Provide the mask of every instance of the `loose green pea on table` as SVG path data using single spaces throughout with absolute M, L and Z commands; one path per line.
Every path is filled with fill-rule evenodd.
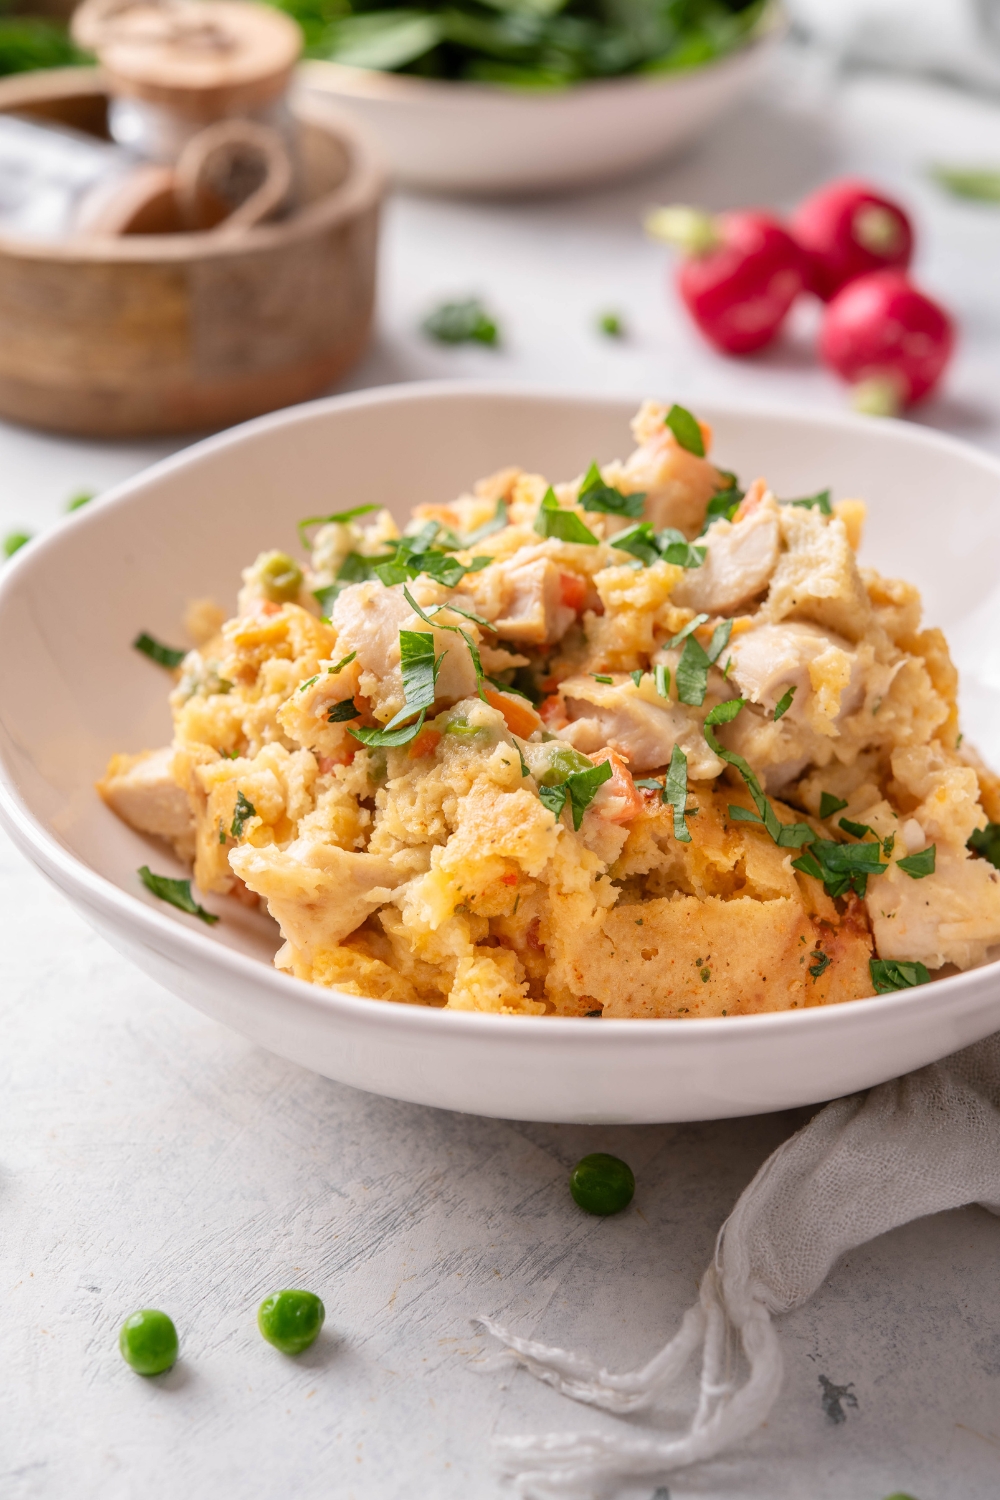
M 146 1376 L 158 1375 L 170 1369 L 176 1361 L 178 1353 L 178 1337 L 174 1324 L 168 1315 L 156 1309 L 142 1309 L 132 1313 L 124 1322 L 119 1333 L 119 1348 L 124 1359 L 136 1373 Z
M 257 1315 L 258 1326 L 263 1337 L 281 1352 L 290 1355 L 297 1355 L 312 1345 L 320 1332 L 325 1319 L 325 1308 L 319 1297 L 306 1290 L 286 1289 L 270 1296 L 261 1303 Z
M 587 1212 L 601 1216 L 608 1216 L 622 1211 L 630 1204 L 635 1190 L 635 1179 L 632 1170 L 626 1163 L 611 1155 L 603 1153 L 593 1153 L 580 1160 L 570 1175 L 569 1183 L 571 1193 L 576 1203 Z

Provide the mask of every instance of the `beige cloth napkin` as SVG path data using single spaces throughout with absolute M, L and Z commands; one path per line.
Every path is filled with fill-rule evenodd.
M 641 1412 L 668 1396 L 689 1359 L 701 1351 L 700 1399 L 687 1429 L 674 1436 L 641 1435 L 632 1424 L 619 1435 L 553 1434 L 499 1439 L 500 1462 L 525 1500 L 613 1496 L 620 1484 L 642 1477 L 657 1478 L 738 1445 L 765 1420 L 780 1392 L 784 1362 L 772 1317 L 807 1302 L 843 1253 L 915 1218 L 974 1203 L 1000 1214 L 1000 1038 L 999 1034 L 911 1075 L 829 1104 L 764 1163 L 719 1231 L 714 1259 L 703 1275 L 698 1303 L 688 1309 L 674 1338 L 643 1369 L 614 1375 L 589 1358 L 520 1338 L 485 1317 L 479 1321 L 505 1345 L 505 1356 L 572 1399 L 618 1414 Z

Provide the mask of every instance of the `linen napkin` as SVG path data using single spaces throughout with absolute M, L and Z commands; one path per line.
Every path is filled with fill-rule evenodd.
M 667 1396 L 690 1358 L 701 1352 L 700 1398 L 687 1429 L 675 1436 L 637 1434 L 633 1425 L 619 1435 L 553 1434 L 499 1439 L 499 1460 L 525 1500 L 613 1495 L 619 1483 L 658 1476 L 710 1458 L 740 1442 L 764 1421 L 778 1397 L 783 1375 L 782 1352 L 771 1317 L 807 1302 L 842 1254 L 914 1218 L 973 1203 L 1000 1215 L 1000 1034 L 910 1075 L 827 1105 L 764 1163 L 719 1231 L 714 1258 L 702 1278 L 699 1301 L 685 1313 L 675 1337 L 642 1369 L 614 1375 L 586 1357 L 519 1337 L 485 1317 L 478 1321 L 505 1346 L 504 1355 L 572 1399 L 618 1414 L 641 1412 Z

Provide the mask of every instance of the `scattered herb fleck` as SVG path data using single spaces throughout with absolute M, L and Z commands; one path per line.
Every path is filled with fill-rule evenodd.
M 489 315 L 481 301 L 476 298 L 468 298 L 464 300 L 444 302 L 430 312 L 421 323 L 422 331 L 430 338 L 442 344 L 453 345 L 464 343 L 476 343 L 495 348 L 500 342 L 499 328 L 494 318 Z
M 871 978 L 877 994 L 886 993 L 908 987 L 913 987 L 929 982 L 930 976 L 926 967 L 918 961 L 889 960 L 871 959 L 869 965 Z
M 533 528 L 536 534 L 545 537 L 555 537 L 565 542 L 597 545 L 598 539 L 574 511 L 562 509 L 553 490 L 550 485 L 543 498 Z
M 606 513 L 635 519 L 641 516 L 645 501 L 645 492 L 625 494 L 604 482 L 596 462 L 592 462 L 581 485 L 578 498 L 580 504 L 585 511 Z
M 637 688 L 641 685 L 643 674 L 641 668 L 633 671 L 629 674 L 634 684 Z
M 220 919 L 207 911 L 192 898 L 190 879 L 177 879 L 154 874 L 145 864 L 139 869 L 138 873 L 144 885 L 155 896 L 187 914 L 194 915 L 209 925 L 214 924 Z
M 777 846 L 799 848 L 816 838 L 809 824 L 800 823 L 785 825 L 780 822 L 771 804 L 764 794 L 758 779 L 744 758 L 726 749 L 721 745 L 712 731 L 714 726 L 732 721 L 744 707 L 745 699 L 738 698 L 721 703 L 705 717 L 703 732 L 710 749 L 721 759 L 735 768 L 743 779 L 757 810 L 755 814 L 744 808 L 732 805 L 728 808 L 729 816 L 735 821 L 762 824 Z
M 67 512 L 71 513 L 83 507 L 95 498 L 95 492 L 91 491 L 81 491 L 69 499 L 66 505 Z
M 825 971 L 831 962 L 830 956 L 821 950 L 817 949 L 809 955 L 816 961 L 810 965 L 808 971 L 815 982 Z
M 671 759 L 663 790 L 663 801 L 673 808 L 673 836 L 680 842 L 691 842 L 691 836 L 685 821 L 685 812 L 688 792 L 687 781 L 687 757 L 676 742 L 672 748 Z
M 922 851 L 902 858 L 897 861 L 899 868 L 912 878 L 919 879 L 934 873 L 936 862 L 936 844 L 932 844 Z
M 967 846 L 976 854 L 986 859 L 1000 870 L 1000 823 L 994 823 L 990 822 L 982 829 L 975 830 L 969 838 Z
M 797 686 L 792 686 L 784 693 L 776 705 L 774 711 L 773 718 L 775 722 L 777 721 L 787 712 L 791 705 L 797 690 Z
M 1000 205 L 1000 171 L 987 168 L 961 168 L 937 165 L 929 169 L 930 176 L 954 195 L 969 200 Z
M 564 781 L 555 785 L 539 786 L 539 796 L 544 805 L 559 819 L 568 799 L 570 803 L 574 830 L 579 830 L 584 812 L 603 783 L 610 779 L 613 773 L 610 761 L 603 761 L 597 765 L 568 775 Z
M 781 501 L 782 504 L 800 508 L 816 508 L 823 514 L 829 516 L 833 514 L 830 502 L 831 492 L 828 488 L 813 495 L 809 496 Z
M 159 642 L 146 632 L 141 632 L 132 643 L 134 649 L 139 651 L 157 664 L 169 669 L 176 669 L 183 661 L 188 652 L 184 650 L 169 647 Z
M 848 805 L 846 800 L 837 798 L 832 794 L 825 791 L 821 792 L 819 815 L 821 819 L 826 820 Z
M 327 716 L 327 723 L 338 723 L 350 721 L 360 717 L 360 711 L 352 698 L 347 698 L 332 705 Z
M 597 319 L 598 330 L 608 338 L 621 339 L 625 337 L 627 331 L 625 323 L 621 315 L 613 311 L 607 311 L 600 314 Z
M 705 449 L 701 428 L 695 417 L 686 409 L 674 403 L 665 419 L 665 425 L 670 429 L 679 445 L 696 456 L 705 457 Z
M 25 532 L 11 532 L 4 537 L 2 547 L 5 558 L 9 559 L 32 539 L 32 534 Z
M 240 790 L 237 794 L 233 819 L 230 830 L 231 835 L 235 840 L 242 837 L 247 819 L 256 816 L 256 809 Z
M 339 524 L 345 525 L 361 516 L 377 510 L 378 506 L 373 503 L 367 503 L 358 505 L 349 509 L 324 516 L 316 516 L 304 519 L 298 522 L 298 532 L 303 548 L 309 550 L 310 544 L 306 534 L 306 528 L 316 525 Z

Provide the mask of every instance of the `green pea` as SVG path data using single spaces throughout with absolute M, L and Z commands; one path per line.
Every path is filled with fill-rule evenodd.
M 281 552 L 275 551 L 266 555 L 259 565 L 258 576 L 261 588 L 269 600 L 274 603 L 281 603 L 293 601 L 297 598 L 303 583 L 302 571 L 292 558 Z
M 587 756 L 564 744 L 563 746 L 550 752 L 548 767 L 541 776 L 539 784 L 547 787 L 562 784 L 571 775 L 584 770 L 593 770 L 593 764 Z
M 604 1153 L 594 1153 L 581 1159 L 571 1173 L 569 1183 L 572 1196 L 577 1204 L 587 1212 L 601 1216 L 607 1216 L 623 1211 L 632 1200 L 635 1189 L 635 1179 L 631 1168 L 618 1158 Z
M 130 1315 L 122 1325 L 119 1337 L 119 1348 L 124 1359 L 134 1371 L 145 1376 L 160 1374 L 170 1369 L 176 1361 L 178 1353 L 178 1337 L 174 1324 L 166 1313 L 153 1309 L 142 1309 Z
M 470 725 L 465 717 L 460 716 L 448 721 L 445 727 L 445 733 L 456 736 L 471 737 L 482 734 L 484 730 L 477 726 Z
M 258 1324 L 262 1337 L 286 1355 L 297 1355 L 312 1345 L 322 1328 L 325 1318 L 325 1310 L 322 1301 L 314 1294 L 305 1290 L 287 1289 L 271 1295 L 260 1304 L 257 1317 Z

